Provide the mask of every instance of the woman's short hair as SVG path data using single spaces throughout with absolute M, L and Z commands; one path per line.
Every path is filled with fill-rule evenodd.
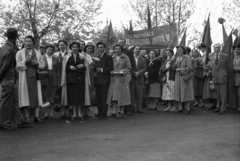
M 59 45 L 62 41 L 67 47 L 68 45 L 68 44 L 66 40 L 59 40 L 57 45 L 59 48 Z
M 80 44 L 77 42 L 76 41 L 72 42 L 69 46 L 69 49 L 71 49 L 73 45 L 77 44 L 75 45 L 77 45 L 79 50 L 80 50 Z
M 185 47 L 185 49 L 187 53 L 191 53 L 191 48 L 189 47 Z
M 97 48 L 99 45 L 103 45 L 104 48 L 106 48 L 106 44 L 103 42 L 98 42 L 96 45 Z
M 174 53 L 173 49 L 169 48 L 168 47 L 165 51 L 165 54 L 168 50 L 173 56 L 174 54 Z
M 113 49 L 114 51 L 116 47 L 120 47 L 121 49 L 121 51 L 123 51 L 123 47 L 121 45 L 117 44 L 115 45 L 114 45 Z
M 35 44 L 35 40 L 33 36 L 29 35 L 25 37 L 25 42 L 27 38 L 28 40 L 28 38 L 32 40 L 34 46 Z
M 154 52 L 156 58 L 157 56 L 157 54 L 155 50 L 151 50 L 150 49 L 149 54 L 152 52 Z
M 55 50 L 55 45 L 51 44 L 47 44 L 45 47 L 46 51 L 48 48 L 53 48 L 51 49 Z
M 184 56 L 186 54 L 186 50 L 184 46 L 179 46 L 175 47 L 178 48 L 176 49 L 181 48 L 183 51 Z

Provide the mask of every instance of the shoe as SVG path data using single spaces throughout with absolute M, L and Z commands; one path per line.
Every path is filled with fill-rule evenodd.
M 111 113 L 110 117 L 112 118 L 116 118 L 117 116 L 117 114 Z
M 95 114 L 95 117 L 99 117 L 99 114 Z
M 198 106 L 198 103 L 194 103 L 193 106 L 196 107 Z
M 53 116 L 49 116 L 49 119 L 54 120 L 55 120 L 55 117 Z
M 171 109 L 171 107 L 168 107 L 163 110 L 165 112 L 172 110 Z
M 127 115 L 128 116 L 132 116 L 134 114 L 132 112 L 128 112 Z
M 34 117 L 34 122 L 39 123 L 43 123 L 42 119 L 38 117 Z
M 90 117 L 87 113 L 86 115 L 85 113 L 84 118 L 90 118 Z
M 83 117 L 79 117 L 80 121 L 84 121 L 84 118 Z
M 144 112 L 140 111 L 137 111 L 137 113 L 142 114 Z
M 175 112 L 177 110 L 176 107 L 174 107 L 168 111 L 172 112 Z
M 66 114 L 64 113 L 65 114 L 60 114 L 62 115 L 58 118 L 62 119 L 66 118 Z
M 44 121 L 46 119 L 50 119 L 50 116 L 47 116 L 47 115 L 43 117 Z
M 154 108 L 149 109 L 152 111 L 156 111 L 158 109 L 156 107 Z
M 174 112 L 179 113 L 183 113 L 183 109 L 178 109 Z
M 118 114 L 118 118 L 124 118 L 124 114 L 120 112 Z
M 214 106 L 212 106 L 208 109 L 211 110 L 216 110 L 216 107 Z
M 198 108 L 205 108 L 205 105 L 203 105 Z
M 187 110 L 182 113 L 186 114 L 191 114 L 191 110 Z
M 30 117 L 28 117 L 24 120 L 27 122 L 30 122 L 31 124 L 32 121 Z
M 18 128 L 7 126 L 0 126 L 0 128 L 4 129 L 5 130 L 12 131 L 17 129 Z
M 217 110 L 214 110 L 211 112 L 215 113 L 219 113 L 220 111 L 220 109 L 215 109 Z
M 226 114 L 226 111 L 221 110 L 219 113 L 220 115 L 225 114 Z
M 25 128 L 32 127 L 30 124 L 29 126 L 30 122 L 27 122 L 25 121 L 21 123 L 18 123 L 18 128 Z
M 107 118 L 107 115 L 105 114 L 101 114 L 100 113 L 99 118 Z
M 71 120 L 76 120 L 77 119 L 76 115 L 74 118 L 72 115 Z

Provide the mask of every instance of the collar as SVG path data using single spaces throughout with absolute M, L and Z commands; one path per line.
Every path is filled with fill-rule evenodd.
M 235 56 L 236 59 L 240 58 L 240 54 L 238 55 Z
M 123 58 L 124 56 L 124 54 L 122 52 L 121 55 L 119 57 Z M 117 57 L 116 53 L 115 55 L 111 56 L 114 58 Z
M 137 57 L 134 53 L 134 58 L 138 58 L 137 59 L 140 57 L 140 53 Z
M 11 42 L 7 41 L 6 43 L 10 45 L 10 46 L 14 48 L 14 46 Z
M 52 58 L 53 56 L 54 55 L 48 56 L 46 53 L 46 58 Z

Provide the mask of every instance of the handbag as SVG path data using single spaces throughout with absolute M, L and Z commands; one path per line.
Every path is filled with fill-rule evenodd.
M 203 74 L 203 70 L 201 69 L 195 69 L 195 73 L 194 74 L 197 79 L 202 79 L 203 81 L 204 77 Z
M 47 101 L 45 101 L 41 107 L 43 108 L 47 108 L 50 107 L 50 102 L 49 102 L 47 97 L 45 93 L 42 91 L 42 92 L 45 97 Z
M 48 71 L 44 70 L 42 71 L 38 70 L 36 76 L 37 76 L 37 80 L 47 79 L 48 77 Z

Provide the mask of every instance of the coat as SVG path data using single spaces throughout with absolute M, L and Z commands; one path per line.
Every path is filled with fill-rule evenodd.
M 157 60 L 159 59 L 154 59 L 152 62 L 150 61 L 148 69 L 148 74 L 149 84 L 156 83 L 157 81 L 157 83 L 161 82 L 159 80 L 159 72 L 161 65 L 161 61 Z
M 29 100 L 29 96 L 27 84 L 26 79 L 26 71 L 27 67 L 25 64 L 25 50 L 26 50 L 25 48 L 17 52 L 16 57 L 16 61 L 17 63 L 16 68 L 19 74 L 19 79 L 18 83 L 19 83 L 18 87 L 19 87 L 18 91 L 19 95 L 19 107 L 23 107 L 28 106 L 30 105 Z M 38 67 L 40 69 L 44 69 L 45 65 L 44 61 L 43 60 L 42 56 L 40 52 L 34 49 L 36 53 L 38 64 L 39 62 Z M 39 79 L 37 82 L 38 96 L 39 107 L 40 106 L 42 106 L 42 97 L 41 82 Z
M 105 52 L 100 60 L 95 66 L 97 68 L 102 68 L 103 70 L 103 72 L 97 72 L 96 83 L 98 85 L 106 84 L 110 84 L 110 80 L 111 76 L 110 72 L 113 70 L 113 60 L 111 56 L 110 56 Z
M 131 80 L 131 72 L 130 74 L 131 68 L 131 64 L 128 56 L 124 54 L 122 54 L 117 62 L 117 60 L 116 54 L 113 57 L 113 64 L 114 68 L 113 70 L 114 72 L 118 72 L 122 71 L 123 73 L 124 74 L 112 75 L 111 78 L 111 82 L 109 88 L 107 99 L 107 104 L 110 104 L 112 100 L 113 95 L 117 95 L 118 106 L 123 106 L 132 104 L 131 103 L 130 90 L 129 83 Z
M 54 82 L 52 82 L 53 86 L 57 86 L 60 85 L 60 63 L 57 57 L 53 55 L 52 58 L 52 69 L 53 73 L 52 78 L 51 80 Z M 44 79 L 42 80 L 41 81 L 41 85 L 44 86 L 48 86 L 49 82 L 49 79 Z M 46 55 L 43 55 L 43 59 L 45 64 L 45 70 L 49 70 L 48 67 L 48 65 Z
M 133 65 L 132 72 L 132 78 L 130 82 L 130 84 L 133 84 L 144 85 L 144 75 L 147 69 L 146 62 L 145 58 L 144 58 L 140 56 L 139 56 L 137 64 L 134 58 L 134 60 L 136 65 L 134 67 Z M 133 72 L 139 72 L 139 76 L 137 77 L 135 76 Z
M 221 84 L 226 84 L 228 81 L 229 62 L 228 59 L 229 59 L 227 54 L 223 53 L 219 53 L 218 63 L 217 66 L 215 62 L 216 58 L 216 55 L 214 55 L 211 61 L 212 67 L 212 77 L 213 83 L 218 84 L 216 83 Z
M 186 102 L 193 101 L 194 99 L 194 95 L 193 78 L 192 68 L 193 68 L 192 64 L 192 60 L 189 56 L 185 55 L 184 56 L 178 57 L 175 63 L 175 67 L 176 69 L 180 68 L 184 68 L 185 69 L 176 72 L 175 77 L 175 100 L 179 102 Z
M 240 86 L 240 55 L 236 55 L 238 56 L 235 56 L 233 63 L 233 68 L 237 69 L 235 70 L 234 70 L 235 84 L 235 86 Z

